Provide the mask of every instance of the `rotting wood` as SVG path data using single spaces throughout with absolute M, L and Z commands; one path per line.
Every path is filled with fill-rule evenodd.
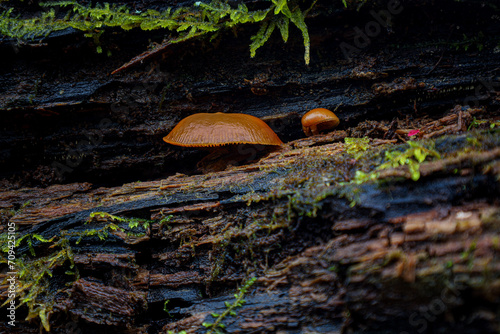
M 44 45 L 16 47 L 14 40 L 1 44 L 8 71 L 2 78 L 4 91 L 0 97 L 0 122 L 3 126 L 0 139 L 4 145 L 0 157 L 0 184 L 6 188 L 89 181 L 110 186 L 138 180 L 150 180 L 179 172 L 192 173 L 201 153 L 173 148 L 160 140 L 181 118 L 197 112 L 241 112 L 264 118 L 276 131 L 282 140 L 289 141 L 301 138 L 300 115 L 315 107 L 338 108 L 341 129 L 345 130 L 367 120 L 391 120 L 395 117 L 407 121 L 427 114 L 437 118 L 442 111 L 457 104 L 494 105 L 498 79 L 499 52 L 465 52 L 461 47 L 473 48 L 495 43 L 487 32 L 498 30 L 498 22 L 487 8 L 469 0 L 458 3 L 454 1 L 415 3 L 404 1 L 405 11 L 393 18 L 390 35 L 382 29 L 377 38 L 370 38 L 370 45 L 347 59 L 340 49 L 343 42 L 354 46 L 354 27 L 363 27 L 373 19 L 367 6 L 358 12 L 331 10 L 332 2 L 318 1 L 318 12 L 313 11 L 307 22 L 310 31 L 313 62 L 307 67 L 302 63 L 303 51 L 299 33 L 284 46 L 279 36 L 273 35 L 255 60 L 247 57 L 252 28 L 238 32 L 238 38 L 222 33 L 213 47 L 205 40 L 176 45 L 160 58 L 149 61 L 112 76 L 112 71 L 147 49 L 149 40 L 161 42 L 163 34 L 140 32 L 130 35 L 112 32 L 112 38 L 102 40 L 115 51 L 110 58 L 97 54 L 92 41 L 71 30 L 48 36 Z M 458 20 L 468 31 L 451 30 L 437 22 Z M 138 10 L 152 4 L 148 0 L 139 4 L 124 1 Z M 181 5 L 177 2 L 166 2 L 155 6 Z M 436 22 L 423 28 L 419 21 Z M 405 139 L 404 134 L 397 133 L 398 140 Z M 255 94 L 257 88 L 267 94 Z M 483 34 L 485 41 L 474 38 Z
M 303 50 L 290 40 L 287 46 L 271 38 L 265 57 L 248 60 L 248 41 L 230 37 L 202 55 L 193 51 L 199 44 L 175 46 L 160 59 L 128 68 L 112 77 L 106 75 L 147 48 L 144 36 L 113 42 L 123 50 L 104 61 L 88 46 L 75 45 L 74 33 L 62 37 L 73 40 L 67 49 L 56 50 L 58 42 L 22 48 L 19 54 L 10 50 L 4 55 L 15 64 L 0 98 L 2 113 L 2 178 L 0 198 L 2 232 L 10 221 L 18 226 L 20 235 L 35 234 L 47 239 L 65 236 L 72 252 L 65 263 L 52 267 L 48 294 L 38 296 L 39 307 L 47 307 L 52 332 L 67 332 L 69 328 L 92 332 L 205 333 L 204 322 L 215 322 L 212 313 L 222 314 L 233 301 L 238 286 L 250 276 L 259 277 L 236 316 L 222 320 L 229 333 L 284 332 L 348 333 L 365 331 L 412 332 L 498 333 L 500 291 L 498 181 L 500 166 L 498 147 L 498 53 L 491 51 L 496 40 L 486 39 L 486 53 L 474 49 L 480 31 L 498 31 L 491 9 L 474 1 L 445 1 L 435 5 L 405 3 L 407 10 L 387 29 L 349 62 L 340 53 L 339 41 L 354 41 L 346 27 L 363 26 L 372 19 L 366 7 L 355 13 L 331 12 L 327 28 L 321 15 L 308 21 L 316 59 L 307 68 L 297 61 Z M 184 115 L 202 111 L 244 112 L 264 118 L 287 143 L 282 150 L 250 163 L 214 173 L 196 174 L 194 166 L 203 156 L 198 152 L 172 149 L 161 142 L 161 138 Z M 354 181 L 356 171 L 372 172 L 390 150 L 405 151 L 404 142 L 421 137 L 431 139 L 443 159 L 419 163 L 420 178 L 415 183 L 407 166 L 378 170 L 378 181 L 341 188 L 340 183 Z M 302 113 L 319 105 L 339 110 L 341 130 L 304 139 L 298 122 Z M 63 246 L 32 239 L 34 258 L 26 239 L 16 250 L 27 262 L 67 251 Z M 370 151 L 349 155 L 345 137 L 370 137 Z M 77 162 L 82 152 L 82 162 L 61 178 L 51 169 L 51 162 Z M 30 322 L 19 321 L 18 333 L 40 332 L 40 317 L 34 316 Z M 104 140 L 88 149 L 75 150 L 90 133 Z M 81 236 L 81 232 L 111 226 L 106 235 Z M 35 52 L 36 48 L 56 51 L 57 63 Z M 18 320 L 27 317 L 27 305 L 18 308 Z M 8 286 L 2 283 L 0 298 L 6 300 Z M 467 53 L 459 46 L 471 40 Z M 28 64 L 34 51 L 38 64 Z M 11 176 L 22 166 L 23 176 Z M 52 186 L 61 181 L 78 183 Z M 472 97 L 475 108 L 466 107 Z M 28 185 L 52 185 L 39 189 Z M 35 276 L 33 268 L 24 279 Z M 461 29 L 453 29 L 458 19 Z M 374 160 L 361 162 L 368 155 Z M 408 137 L 416 129 L 420 134 Z
M 134 315 L 144 311 L 147 307 L 146 300 L 146 294 L 136 291 L 130 292 L 126 290 L 112 287 L 82 279 L 80 279 L 73 284 L 73 289 L 72 294 L 74 298 L 71 300 L 72 304 L 61 306 L 72 314 L 82 319 L 91 322 L 120 327 L 130 324 L 130 320 Z
M 498 253 L 498 184 L 494 168 L 486 168 L 500 160 L 498 148 L 490 145 L 481 152 L 447 152 L 442 159 L 421 163 L 421 179 L 414 183 L 404 167 L 382 170 L 379 175 L 387 180 L 387 186 L 364 185 L 352 210 L 346 200 L 332 194 L 323 196 L 315 215 L 305 214 L 314 209 L 314 203 L 297 197 L 296 207 L 290 211 L 291 196 L 307 196 L 313 183 L 304 188 L 286 188 L 290 177 L 298 178 L 315 170 L 319 161 L 332 161 L 348 154 L 344 143 L 328 143 L 324 138 L 332 138 L 332 134 L 308 138 L 309 145 L 290 143 L 289 147 L 248 165 L 230 167 L 224 171 L 200 175 L 175 175 L 162 180 L 127 184 L 122 187 L 93 189 L 87 185 L 84 192 L 75 192 L 70 189 L 82 189 L 80 185 L 67 186 L 68 195 L 50 199 L 57 215 L 60 202 L 82 201 L 93 205 L 92 209 L 40 222 L 35 219 L 31 225 L 21 225 L 24 233 L 37 233 L 47 238 L 60 233 L 60 229 L 71 231 L 98 227 L 113 221 L 105 216 L 89 219 L 91 212 L 100 211 L 123 217 L 142 217 L 152 220 L 143 237 L 113 230 L 106 242 L 85 238 L 78 244 L 72 243 L 74 261 L 83 277 L 76 281 L 66 297 L 57 301 L 55 310 L 66 310 L 78 319 L 78 327 L 109 324 L 117 329 L 153 327 L 163 330 L 200 332 L 201 322 L 214 322 L 211 313 L 222 313 L 236 286 L 250 272 L 258 277 L 254 290 L 245 298 L 247 302 L 237 314 L 223 321 L 229 332 L 310 331 L 340 332 L 342 328 L 360 329 L 364 327 L 414 330 L 408 318 L 441 294 L 458 296 L 445 306 L 453 313 L 471 301 L 470 290 L 480 300 L 494 300 L 500 269 Z M 486 332 L 499 324 L 488 317 L 495 311 L 494 307 L 485 312 L 472 306 L 465 317 Z M 99 298 L 121 293 L 126 300 L 107 299 L 108 304 L 87 314 L 75 302 L 95 308 Z M 26 198 L 26 190 L 2 193 L 8 208 Z M 313 189 L 327 193 L 339 185 L 334 180 L 324 181 L 319 176 Z M 37 205 L 37 201 L 12 216 L 23 216 L 23 210 L 46 217 L 46 205 Z M 454 326 L 442 312 L 437 314 L 432 326 L 450 328 Z M 373 149 L 400 145 L 391 140 L 373 141 Z M 344 157 L 343 164 L 348 167 L 354 160 Z M 167 309 L 172 318 L 163 311 L 163 302 L 168 300 Z M 42 250 L 44 245 L 34 242 L 35 249 Z M 463 142 L 460 136 L 447 139 Z M 283 169 L 298 170 L 288 175 Z M 125 302 L 123 310 L 113 308 Z M 461 190 L 468 186 L 467 197 Z M 461 145 L 451 145 L 459 151 Z

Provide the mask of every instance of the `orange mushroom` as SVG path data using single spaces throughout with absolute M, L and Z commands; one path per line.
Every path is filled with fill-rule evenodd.
M 258 118 L 247 114 L 227 113 L 218 113 L 200 113 L 189 116 L 181 120 L 163 140 L 170 144 L 187 147 L 210 147 L 234 144 L 282 145 L 283 143 L 276 134 L 265 122 Z
M 317 108 L 308 112 L 303 116 L 301 120 L 302 126 L 304 133 L 308 136 L 316 135 L 322 132 L 330 130 L 336 127 L 339 123 L 339 119 L 332 111 L 322 108 Z
M 229 165 L 254 160 L 257 156 L 274 149 L 283 143 L 276 134 L 265 122 L 258 118 L 247 114 L 227 113 L 200 113 L 189 116 L 181 120 L 163 140 L 169 144 L 186 147 L 209 148 L 212 152 L 200 161 L 197 166 L 203 171 L 216 171 L 225 169 Z M 247 145 L 252 147 L 242 148 Z

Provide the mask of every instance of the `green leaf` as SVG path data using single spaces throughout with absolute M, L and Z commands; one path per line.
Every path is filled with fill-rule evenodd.
M 138 225 L 139 227 L 139 221 L 137 220 L 133 220 L 135 221 L 130 221 L 129 224 L 129 228 L 131 228 L 132 229 L 137 227 Z
M 46 309 L 44 308 L 42 308 L 39 312 L 39 316 L 42 324 L 44 328 L 47 332 L 50 332 L 50 327 L 48 317 L 46 313 Z
M 265 44 L 271 35 L 274 30 L 276 26 L 276 22 L 274 21 L 270 21 L 272 22 L 265 22 L 261 27 L 257 33 L 257 34 L 251 37 L 252 42 L 250 46 L 250 54 L 252 58 L 255 57 L 256 51 L 259 48 Z
M 280 31 L 283 41 L 286 43 L 288 39 L 289 31 L 289 18 L 288 18 L 284 16 L 277 21 L 277 25 Z
M 32 234 L 32 237 L 40 241 L 45 243 L 47 242 L 51 242 L 53 238 L 51 239 L 47 239 L 40 235 L 36 234 Z
M 274 14 L 276 15 L 280 13 L 286 5 L 286 9 L 288 9 L 287 4 L 287 0 L 272 0 L 272 1 L 275 5 L 276 6 L 274 10 Z
M 414 152 L 414 154 L 418 162 L 421 163 L 426 159 L 427 155 L 427 153 L 422 151 L 420 148 L 416 148 Z
M 417 181 L 420 177 L 419 164 L 415 163 L 411 163 L 410 165 L 409 163 L 409 168 L 412 180 L 415 181 Z
M 299 8 L 297 7 L 292 13 L 290 20 L 301 30 L 304 41 L 304 45 L 305 49 L 304 58 L 306 64 L 308 65 L 310 62 L 310 40 L 307 25 L 306 25 L 304 20 L 304 16 Z

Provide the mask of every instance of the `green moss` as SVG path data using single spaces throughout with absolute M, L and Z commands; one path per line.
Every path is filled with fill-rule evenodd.
M 420 164 L 426 160 L 429 157 L 440 159 L 441 157 L 437 151 L 433 149 L 434 143 L 430 142 L 427 147 L 421 142 L 408 141 L 407 143 L 409 146 L 406 150 L 402 152 L 399 150 L 389 150 L 385 151 L 385 162 L 377 167 L 376 170 L 369 173 L 365 173 L 361 171 L 357 170 L 353 183 L 360 184 L 370 181 L 377 180 L 379 176 L 378 171 L 390 168 L 395 168 L 401 166 L 407 166 L 409 170 L 412 180 L 417 181 L 420 177 Z
M 315 217 L 320 210 L 324 199 L 330 197 L 345 198 L 353 207 L 358 202 L 359 196 L 369 184 L 376 186 L 391 182 L 390 173 L 382 180 L 380 176 L 383 170 L 404 166 L 408 167 L 409 177 L 415 181 L 420 180 L 420 165 L 425 162 L 440 159 L 444 156 L 448 157 L 472 151 L 491 149 L 498 145 L 498 136 L 488 130 L 483 132 L 475 131 L 468 133 L 467 138 L 450 136 L 438 140 L 410 141 L 405 144 L 396 145 L 390 144 L 371 146 L 368 138 L 345 138 L 345 151 L 337 154 L 326 156 L 319 151 L 311 153 L 295 161 L 284 171 L 279 172 L 289 176 L 282 177 L 278 190 L 267 197 L 261 195 L 258 200 L 271 199 L 287 199 L 289 221 L 297 216 Z M 439 145 L 439 152 L 434 146 Z
M 331 265 L 331 266 L 327 268 L 327 270 L 332 272 L 339 273 L 340 270 L 338 265 L 335 264 Z
M 198 1 L 191 7 L 170 8 L 162 12 L 150 9 L 140 12 L 131 11 L 125 6 L 110 5 L 109 3 L 98 4 L 93 7 L 84 6 L 73 1 L 65 1 L 40 3 L 48 9 L 37 17 L 27 18 L 20 18 L 15 16 L 12 8 L 7 10 L 0 14 L 0 35 L 22 40 L 31 40 L 45 37 L 52 32 L 72 28 L 85 32 L 85 36 L 92 38 L 97 46 L 97 52 L 102 53 L 102 48 L 99 39 L 104 30 L 109 27 L 120 28 L 125 31 L 136 28 L 144 30 L 151 30 L 164 29 L 170 32 L 170 42 L 175 43 L 208 34 L 214 34 L 225 29 L 231 29 L 247 23 L 261 23 L 261 29 L 251 38 L 250 53 L 251 57 L 255 56 L 256 52 L 269 38 L 277 26 L 285 43 L 288 39 L 288 30 L 290 22 L 300 30 L 303 36 L 305 51 L 304 58 L 307 65 L 310 59 L 310 40 L 305 18 L 309 10 L 315 5 L 316 1 L 312 1 L 309 8 L 303 11 L 296 0 L 272 0 L 270 5 L 267 9 L 251 10 L 243 3 L 234 8 L 226 2 L 218 0 L 213 0 L 209 3 Z M 56 15 L 56 8 L 69 8 L 65 16 Z
M 29 320 L 38 317 L 46 331 L 50 331 L 49 319 L 55 300 L 57 294 L 68 289 L 64 283 L 70 283 L 79 278 L 78 271 L 73 261 L 73 254 L 67 238 L 61 238 L 53 243 L 55 238 L 48 240 L 38 235 L 27 235 L 15 241 L 17 247 L 24 243 L 28 244 L 33 256 L 25 254 L 16 254 L 15 266 L 17 271 L 16 284 L 17 282 L 16 295 L 19 300 L 17 307 L 25 304 L 28 308 L 28 315 L 25 320 Z M 35 239 L 44 243 L 51 243 L 50 248 L 55 250 L 46 256 L 34 257 L 34 253 L 31 242 Z M 7 263 L 7 253 L 6 248 L 7 244 L 6 235 L 2 234 L 0 241 L 2 248 L 2 253 L 0 259 L 0 263 Z M 66 268 L 64 282 L 57 280 L 58 285 L 53 283 L 53 275 L 54 271 L 61 268 Z M 11 300 L 7 299 L 1 307 L 5 306 Z
M 500 127 L 500 121 L 483 120 L 479 120 L 474 117 L 468 128 L 468 132 L 469 131 L 474 128 L 478 128 L 482 126 L 483 125 L 489 126 L 489 129 L 493 130 L 496 128 Z
M 487 131 L 472 131 L 465 136 L 446 136 L 437 140 L 410 141 L 405 144 L 387 144 L 374 146 L 370 145 L 368 138 L 345 138 L 344 151 L 333 154 L 324 154 L 321 149 L 309 151 L 296 160 L 276 172 L 280 174 L 279 182 L 271 193 L 249 196 L 249 203 L 266 200 L 271 201 L 284 200 L 288 222 L 292 222 L 298 217 L 315 217 L 321 211 L 323 200 L 330 197 L 345 198 L 353 207 L 357 203 L 362 193 L 372 186 L 380 186 L 402 179 L 390 176 L 402 173 L 384 173 L 384 179 L 379 178 L 384 170 L 401 167 L 406 167 L 410 178 L 415 181 L 420 180 L 420 166 L 427 161 L 437 160 L 477 151 L 492 149 L 498 146 L 498 135 L 487 129 Z M 448 172 L 458 173 L 459 169 L 454 168 Z
M 289 223 L 282 219 L 275 217 L 269 221 L 264 219 L 256 220 L 246 225 L 241 225 L 230 227 L 226 226 L 227 229 L 219 240 L 213 243 L 212 256 L 213 258 L 210 277 L 210 282 L 214 281 L 224 269 L 227 256 L 243 263 L 244 271 L 252 271 L 259 266 L 250 264 L 273 249 L 280 247 L 279 243 L 274 243 L 271 245 L 261 246 L 261 240 L 269 236 L 289 227 Z
M 273 11 L 273 18 L 264 22 L 256 35 L 252 36 L 252 42 L 250 46 L 250 51 L 251 57 L 254 57 L 256 50 L 262 46 L 269 38 L 277 26 L 281 34 L 283 40 L 286 44 L 288 37 L 289 23 L 292 22 L 301 32 L 303 37 L 305 50 L 304 59 L 306 64 L 309 64 L 310 60 L 310 40 L 308 30 L 305 21 L 305 16 L 310 9 L 315 5 L 316 0 L 312 2 L 311 7 L 303 13 L 297 4 L 291 4 L 293 5 L 292 9 L 289 8 L 289 4 L 287 0 L 272 0 L 273 6 L 269 9 Z
M 473 254 L 476 249 L 477 245 L 476 241 L 472 241 L 468 249 L 461 253 L 461 256 L 460 256 L 462 260 L 470 260 L 473 258 Z
M 481 51 L 484 49 L 484 45 L 486 41 L 486 37 L 482 31 L 480 31 L 477 35 L 469 37 L 464 33 L 461 41 L 456 41 L 451 43 L 451 48 L 453 48 L 458 51 L 461 50 L 467 51 L 470 49 L 476 49 L 477 51 Z
M 107 221 L 115 221 L 120 222 L 127 223 L 130 230 L 132 230 L 140 226 L 146 230 L 149 228 L 152 221 L 144 219 L 134 218 L 125 218 L 113 215 L 106 212 L 91 212 L 88 222 L 96 220 Z M 109 228 L 114 230 L 119 229 L 125 231 L 123 228 L 121 228 L 114 224 L 108 224 Z M 160 223 L 164 223 L 170 220 L 171 216 L 167 216 L 162 219 Z M 128 233 L 132 233 L 129 230 Z
M 256 277 L 252 277 L 245 282 L 243 286 L 238 289 L 238 293 L 234 295 L 235 301 L 231 304 L 227 301 L 225 302 L 226 310 L 221 314 L 211 313 L 211 317 L 215 318 L 215 322 L 212 323 L 208 322 L 204 322 L 201 324 L 209 330 L 205 334 L 220 333 L 224 333 L 225 325 L 221 322 L 228 316 L 236 316 L 235 309 L 240 308 L 245 302 L 244 296 L 257 279 Z
M 493 249 L 498 250 L 500 250 L 500 238 L 499 236 L 496 236 L 492 237 L 492 243 Z
M 78 269 L 75 265 L 73 258 L 73 251 L 69 241 L 73 238 L 77 238 L 77 245 L 82 239 L 97 236 L 100 240 L 104 240 L 108 237 L 110 232 L 119 230 L 135 236 L 145 234 L 141 232 L 134 232 L 140 228 L 147 229 L 151 221 L 135 218 L 124 218 L 103 212 L 94 212 L 90 214 L 88 222 L 109 222 L 100 228 L 91 228 L 80 231 L 63 231 L 49 239 L 37 234 L 26 234 L 16 239 L 15 245 L 16 253 L 15 267 L 17 272 L 17 283 L 16 296 L 19 300 L 17 307 L 26 305 L 28 309 L 27 320 L 39 318 L 46 332 L 50 331 L 49 319 L 56 299 L 59 293 L 70 293 L 69 287 L 79 278 Z M 8 264 L 9 244 L 8 233 L 2 233 L 0 237 L 0 263 Z M 23 253 L 19 252 L 22 246 L 27 246 L 28 252 Z M 115 222 L 128 224 L 126 227 L 118 226 Z M 35 254 L 35 244 L 37 244 L 37 251 L 40 255 Z M 7 300 L 2 306 L 6 305 L 11 300 Z M 5 277 L 3 284 L 7 283 Z
M 411 178 L 416 182 L 420 177 L 419 167 L 421 163 L 425 161 L 427 157 L 432 157 L 437 159 L 441 158 L 440 154 L 433 149 L 434 143 L 430 141 L 427 148 L 422 142 L 407 141 L 409 148 L 403 152 L 395 151 L 386 151 L 385 156 L 388 161 L 377 168 L 378 169 L 394 168 L 400 166 L 408 166 L 411 174 Z
M 367 137 L 359 138 L 355 138 L 347 137 L 344 139 L 345 143 L 345 149 L 347 153 L 353 155 L 355 159 L 357 159 L 361 157 L 364 153 L 366 151 L 371 147 L 369 143 L 370 139 Z

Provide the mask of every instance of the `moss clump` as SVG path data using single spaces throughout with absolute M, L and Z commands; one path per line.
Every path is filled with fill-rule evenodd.
M 432 147 L 425 147 L 423 143 L 411 141 L 408 141 L 409 148 L 402 152 L 398 150 L 387 150 L 385 153 L 385 158 L 386 162 L 378 166 L 375 171 L 369 173 L 365 173 L 359 170 L 357 171 L 353 181 L 357 184 L 360 184 L 372 180 L 376 180 L 378 177 L 378 171 L 390 168 L 395 168 L 401 166 L 408 166 L 412 180 L 417 181 L 420 177 L 420 164 L 425 161 L 427 157 L 433 157 L 439 159 L 441 158 L 440 154 L 435 150 L 433 148 L 434 144 L 432 142 L 428 145 Z
M 368 137 L 358 138 L 353 138 L 347 137 L 344 139 L 345 143 L 346 152 L 349 154 L 353 155 L 355 159 L 357 159 L 361 157 L 364 153 L 366 151 L 370 148 L 370 144 L 369 143 L 370 139 Z
M 150 9 L 142 12 L 131 11 L 125 6 L 110 5 L 106 3 L 88 7 L 72 1 L 65 1 L 41 3 L 47 10 L 37 17 L 29 18 L 21 18 L 14 16 L 13 9 L 9 9 L 0 14 L 0 35 L 22 40 L 31 40 L 45 37 L 52 32 L 69 28 L 73 28 L 84 32 L 87 37 L 93 38 L 97 46 L 97 52 L 103 52 L 99 42 L 99 38 L 105 28 L 111 27 L 126 30 L 137 28 L 144 30 L 151 30 L 164 29 L 169 31 L 171 35 L 169 39 L 172 44 L 208 34 L 214 34 L 222 30 L 236 27 L 246 23 L 256 23 L 261 22 L 261 28 L 251 39 L 250 51 L 251 57 L 255 56 L 256 50 L 262 46 L 269 38 L 277 26 L 285 43 L 288 39 L 290 21 L 301 31 L 304 41 L 305 52 L 304 57 L 306 64 L 310 63 L 309 36 L 307 27 L 305 23 L 305 17 L 310 9 L 315 5 L 316 1 L 309 1 L 309 9 L 302 11 L 297 0 L 271 0 L 271 4 L 267 9 L 251 10 L 244 4 L 240 4 L 234 9 L 227 1 L 213 0 L 209 3 L 199 1 L 190 7 L 170 8 L 162 12 Z M 69 8 L 65 15 L 56 14 L 56 8 Z
M 446 158 L 450 158 L 458 154 L 471 150 L 475 151 L 494 148 L 498 143 L 498 137 L 493 134 L 476 132 L 469 134 L 467 138 L 463 136 L 456 136 L 445 137 L 437 140 L 413 141 L 398 145 L 388 144 L 372 146 L 367 138 L 346 138 L 343 151 L 333 154 L 325 154 L 320 150 L 314 150 L 279 171 L 284 175 L 276 191 L 270 194 L 251 197 L 248 201 L 287 199 L 289 220 L 298 216 L 315 217 L 321 209 L 323 200 L 329 197 L 345 198 L 350 202 L 350 206 L 354 206 L 358 202 L 359 196 L 369 188 L 387 182 L 391 182 L 390 178 L 401 176 L 407 177 L 416 182 L 420 179 L 420 166 L 427 161 L 442 159 L 442 155 Z M 398 171 L 384 173 L 384 180 L 381 171 L 399 167 L 406 167 L 409 173 Z M 434 146 L 439 146 L 439 152 Z
M 69 293 L 72 283 L 79 278 L 78 269 L 74 263 L 71 242 L 75 237 L 77 245 L 82 239 L 96 236 L 101 240 L 105 240 L 111 232 L 116 231 L 127 232 L 127 235 L 140 236 L 146 233 L 141 231 L 136 232 L 137 229 L 145 231 L 149 228 L 150 221 L 137 218 L 124 218 L 104 212 L 92 212 L 87 223 L 109 222 L 100 228 L 91 228 L 80 231 L 63 231 L 49 239 L 37 234 L 26 234 L 16 239 L 15 243 L 16 255 L 15 265 L 17 285 L 15 294 L 19 301 L 16 306 L 26 305 L 28 309 L 27 321 L 38 317 L 46 332 L 50 331 L 50 317 L 56 299 L 61 292 Z M 0 263 L 8 264 L 9 244 L 8 234 L 4 233 L 0 235 Z M 116 223 L 128 224 L 126 226 L 120 226 Z M 2 307 L 11 301 L 7 299 Z
M 104 221 L 106 222 L 110 221 L 114 222 L 114 221 L 128 224 L 128 229 L 126 230 L 113 223 L 106 225 L 104 230 L 89 230 L 85 236 L 89 236 L 95 234 L 97 234 L 102 241 L 107 235 L 107 230 L 119 230 L 123 232 L 127 232 L 128 235 L 141 236 L 146 233 L 137 233 L 133 232 L 134 229 L 142 227 L 144 230 L 148 230 L 152 221 L 144 219 L 136 218 L 125 218 L 113 215 L 106 212 L 91 212 L 88 222 L 95 221 Z M 168 216 L 161 220 L 167 222 L 172 216 Z
M 73 261 L 73 254 L 67 238 L 60 238 L 55 242 L 56 238 L 46 239 L 39 235 L 26 235 L 16 241 L 16 248 L 23 244 L 27 244 L 32 254 L 18 254 L 15 262 L 17 281 L 15 293 L 19 300 L 17 307 L 25 304 L 28 308 L 28 315 L 25 320 L 30 320 L 38 317 L 42 325 L 47 332 L 50 331 L 49 320 L 56 297 L 59 293 L 67 290 L 66 283 L 70 284 L 79 278 L 78 271 Z M 45 256 L 36 257 L 32 245 L 34 240 L 44 243 L 51 244 L 50 248 L 56 250 Z M 4 240 L 6 235 L 1 235 L 0 244 L 2 245 L 0 263 L 7 263 L 7 240 Z M 53 277 L 56 270 L 60 272 L 64 272 L 64 275 L 58 275 L 58 280 Z M 9 303 L 11 299 L 7 299 L 2 307 Z
M 412 180 L 417 181 L 420 177 L 419 165 L 429 157 L 438 159 L 442 159 L 440 155 L 434 148 L 434 142 L 429 142 L 428 147 L 427 147 L 421 142 L 409 141 L 406 143 L 410 146 L 404 152 L 394 151 L 385 151 L 386 162 L 377 168 L 379 170 L 401 166 L 408 166 L 410 171 Z
M 13 13 L 14 9 L 10 8 L 0 14 L 0 35 L 13 38 L 20 40 L 32 40 L 45 37 L 53 31 L 63 30 L 69 27 L 65 22 L 65 20 L 60 20 L 56 19 L 56 13 L 53 8 L 43 13 L 38 17 L 22 19 L 14 16 Z
M 212 313 L 211 316 L 217 320 L 213 323 L 203 322 L 202 325 L 208 329 L 207 334 L 217 333 L 217 334 L 226 332 L 224 330 L 226 326 L 221 321 L 228 316 L 236 316 L 235 309 L 241 307 L 245 302 L 244 297 L 247 292 L 257 279 L 256 277 L 252 277 L 245 282 L 242 287 L 238 288 L 239 292 L 233 296 L 237 299 L 231 304 L 227 301 L 225 302 L 226 310 L 222 314 Z

